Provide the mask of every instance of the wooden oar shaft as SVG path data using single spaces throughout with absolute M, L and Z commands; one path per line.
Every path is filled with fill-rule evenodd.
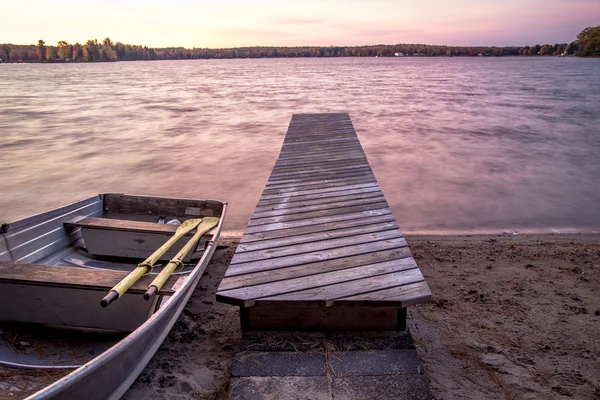
M 183 221 L 185 222 L 181 225 L 180 225 L 174 235 L 170 238 L 150 256 L 143 262 L 139 265 L 153 266 L 177 241 L 197 227 L 201 223 L 202 219 L 200 218 Z
M 109 292 L 101 301 L 101 306 L 106 307 L 114 301 L 121 297 L 125 292 L 143 276 L 152 270 L 153 265 L 163 256 L 174 243 L 197 227 L 202 221 L 201 217 L 184 221 L 184 223 L 178 227 L 174 235 L 150 256 L 109 291 Z
M 181 261 L 188 253 L 194 249 L 202 236 L 219 223 L 219 218 L 211 217 L 206 217 L 198 227 L 197 231 L 194 235 L 169 263 L 163 269 L 157 277 L 153 281 L 144 295 L 144 299 L 148 300 L 161 289 L 170 276 L 181 263 Z

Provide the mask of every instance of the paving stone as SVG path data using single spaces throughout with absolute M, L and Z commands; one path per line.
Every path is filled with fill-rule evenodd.
M 242 377 L 232 378 L 230 382 L 229 400 L 287 400 L 291 399 L 300 400 L 332 400 L 328 387 L 328 381 L 326 377 L 322 376 L 318 377 Z
M 421 367 L 416 350 L 377 350 L 375 351 L 362 351 L 334 352 L 330 354 L 329 361 L 332 369 L 335 376 L 340 377 L 366 375 L 364 376 L 403 374 L 417 374 L 421 373 Z
M 381 400 L 432 400 L 433 398 L 429 390 L 429 384 L 425 375 L 420 375 L 412 374 L 410 375 L 365 376 L 352 376 L 341 378 L 333 378 L 332 387 L 332 392 L 334 400 L 370 400 L 374 399 Z
M 315 353 L 279 352 L 246 352 L 244 353 L 237 353 L 234 358 L 232 368 L 232 376 L 237 377 L 260 376 L 325 376 L 325 358 L 323 354 Z

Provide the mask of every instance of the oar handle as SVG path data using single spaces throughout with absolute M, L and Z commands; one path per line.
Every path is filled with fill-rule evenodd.
M 102 299 L 100 303 L 102 307 L 106 307 L 120 297 L 134 284 L 144 275 L 149 271 L 149 267 L 145 265 L 141 264 L 132 271 L 116 285 L 112 288 L 106 296 Z
M 116 290 L 111 290 L 101 301 L 101 305 L 102 307 L 106 307 L 114 301 L 118 299 L 120 297 L 118 292 L 114 291 Z
M 150 285 L 144 295 L 144 299 L 146 300 L 150 300 L 159 290 L 156 285 Z

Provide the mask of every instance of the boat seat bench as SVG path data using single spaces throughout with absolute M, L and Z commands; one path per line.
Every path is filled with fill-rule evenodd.
M 87 217 L 82 219 L 75 219 L 64 223 L 65 227 L 73 228 L 82 227 L 88 228 L 107 229 L 121 231 L 132 231 L 142 233 L 153 233 L 174 234 L 178 226 L 167 224 L 161 224 L 152 222 L 124 220 L 104 218 Z
M 163 244 L 176 232 L 178 226 L 154 222 L 91 217 L 78 217 L 64 223 L 64 227 L 69 230 L 81 228 L 86 248 L 89 254 L 100 256 L 106 256 L 145 259 Z M 201 250 L 205 248 L 208 241 L 214 237 L 215 227 L 202 236 L 194 252 L 187 254 L 183 261 L 188 262 L 194 257 L 199 258 L 202 254 Z M 177 242 L 161 257 L 159 261 L 167 261 L 173 258 L 176 254 L 192 236 L 194 232 L 190 232 Z
M 90 228 L 142 233 L 147 233 L 166 234 L 171 235 L 175 233 L 178 227 L 177 225 L 165 224 L 142 221 L 122 220 L 110 218 L 86 217 L 84 218 L 78 218 L 65 222 L 64 225 L 67 228 Z M 210 237 L 214 235 L 216 228 L 213 228 L 206 233 L 203 237 Z M 192 232 L 185 235 L 190 237 L 193 236 L 193 232 Z
M 173 289 L 185 277 L 171 277 L 153 300 L 147 301 L 143 299 L 143 294 L 153 277 L 146 275 L 121 297 L 117 303 L 105 308 L 101 307 L 100 300 L 112 287 L 129 273 L 122 271 L 99 270 L 77 267 L 53 266 L 37 264 L 26 264 L 10 262 L 0 262 L 0 304 L 7 305 L 0 308 L 0 322 L 23 322 L 59 326 L 129 332 L 134 330 L 147 320 L 161 303 L 164 295 L 169 296 L 175 293 Z
M 241 324 L 244 329 L 329 330 L 381 330 L 406 329 L 406 306 L 428 301 L 431 297 L 431 292 L 413 257 L 372 171 L 348 114 L 295 114 L 292 118 L 279 156 L 260 199 L 217 292 L 218 301 L 240 306 Z
M 0 262 L 0 283 L 10 283 L 27 285 L 77 288 L 88 290 L 105 291 L 107 292 L 129 274 L 125 271 L 102 270 L 80 267 L 55 266 L 39 264 L 24 264 L 9 262 Z M 144 276 L 133 285 L 126 293 L 143 295 L 154 276 Z M 172 275 L 158 294 L 163 295 L 173 295 L 175 291 L 171 289 L 176 283 L 179 278 Z

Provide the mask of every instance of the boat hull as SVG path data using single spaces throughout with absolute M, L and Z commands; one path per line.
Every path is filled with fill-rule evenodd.
M 147 365 L 165 339 L 189 300 L 214 253 L 226 212 L 227 203 L 210 201 L 208 206 L 214 208 L 216 203 L 222 204 L 219 224 L 212 232 L 212 236 L 207 242 L 201 257 L 187 276 L 178 280 L 177 290 L 170 296 L 164 297 L 158 310 L 137 328 L 112 347 L 62 378 L 32 395 L 27 399 L 118 399 L 123 395 Z M 31 230 L 30 225 L 35 227 L 38 237 L 47 237 L 46 231 L 57 231 L 55 225 L 65 223 L 75 211 L 83 215 L 99 216 L 102 211 L 98 206 L 97 197 L 20 221 L 11 226 L 15 237 L 26 233 L 19 233 L 23 226 L 23 232 Z M 37 262 L 31 258 L 32 251 L 26 248 L 25 256 L 14 257 L 19 245 L 16 241 L 14 246 L 7 240 L 8 245 L 4 251 L 0 250 L 5 260 L 10 258 L 13 262 Z M 66 244 L 81 240 L 77 233 L 59 233 L 65 237 L 57 237 L 61 241 L 53 251 Z M 5 224 L 2 232 L 4 240 L 12 234 Z M 44 260 L 55 260 L 54 254 L 44 254 Z M 140 294 L 139 301 L 145 302 Z M 119 307 L 118 303 L 110 307 Z M 150 198 L 151 202 L 158 198 Z M 58 243 L 53 237 L 53 243 Z M 50 217 L 45 220 L 44 215 Z

